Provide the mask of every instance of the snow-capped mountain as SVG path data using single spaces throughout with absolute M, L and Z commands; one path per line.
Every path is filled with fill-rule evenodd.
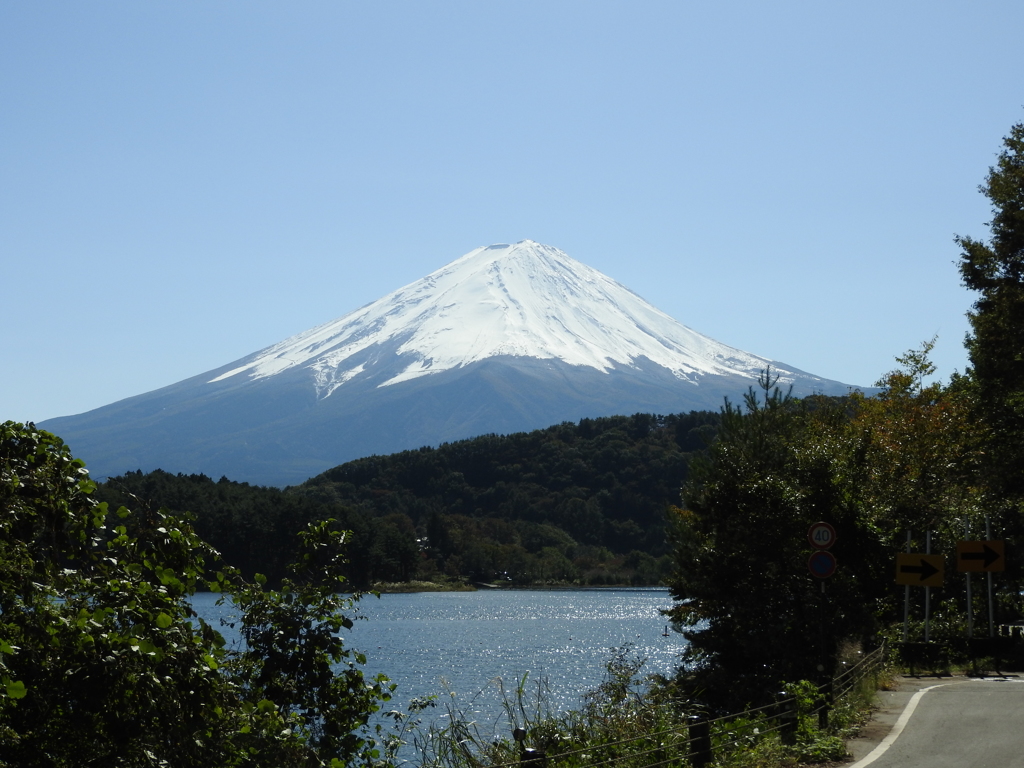
M 296 366 L 307 366 L 318 397 L 327 397 L 347 382 L 383 364 L 396 373 L 377 386 L 386 386 L 501 356 L 556 360 L 605 372 L 617 365 L 630 366 L 643 358 L 672 372 L 680 380 L 695 384 L 699 375 L 755 374 L 770 362 L 717 342 L 687 328 L 618 283 L 555 248 L 527 240 L 513 245 L 496 245 L 476 249 L 430 275 L 345 316 L 295 336 L 258 353 L 211 381 L 218 382 L 234 376 L 262 379 Z M 393 352 L 387 357 L 376 353 L 393 345 Z
M 357 310 L 208 373 L 80 415 L 50 420 L 40 425 L 61 435 L 97 476 L 159 468 L 275 485 L 298 482 L 347 460 L 495 432 L 502 433 L 538 428 L 562 421 L 642 411 L 663 413 L 718 408 L 726 396 L 737 400 L 768 365 L 798 394 L 847 392 L 849 387 L 722 344 L 677 322 L 617 282 L 552 247 L 529 241 L 478 248 L 427 276 Z

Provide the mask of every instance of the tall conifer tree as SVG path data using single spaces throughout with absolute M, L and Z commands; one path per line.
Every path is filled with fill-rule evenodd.
M 1004 140 L 1004 146 L 980 190 L 992 203 L 991 239 L 987 243 L 964 237 L 955 238 L 963 250 L 959 266 L 964 285 L 981 294 L 969 315 L 972 331 L 966 340 L 981 420 L 988 427 L 987 456 L 988 482 L 997 492 L 1017 496 L 1024 494 L 1024 340 L 1024 123 L 1018 123 Z

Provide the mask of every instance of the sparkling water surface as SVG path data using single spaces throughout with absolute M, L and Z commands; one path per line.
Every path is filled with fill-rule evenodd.
M 605 675 L 605 666 L 615 649 L 629 642 L 638 656 L 648 659 L 645 672 L 671 673 L 685 644 L 679 634 L 664 636 L 665 620 L 659 611 L 672 605 L 667 589 L 605 589 L 597 590 L 493 590 L 464 593 L 387 594 L 362 600 L 361 611 L 368 619 L 357 622 L 351 633 L 352 645 L 368 655 L 367 671 L 382 672 L 399 685 L 397 701 L 406 702 L 412 697 L 453 691 L 462 707 L 491 709 L 499 679 L 506 688 L 514 688 L 525 674 L 530 682 L 546 679 L 555 711 L 578 707 L 581 695 L 599 685 Z
M 579 590 L 484 590 L 473 592 L 390 594 L 364 597 L 358 604 L 358 613 L 366 618 L 345 633 L 345 644 L 367 655 L 366 674 L 385 673 L 398 687 L 390 707 L 404 710 L 411 698 L 437 694 L 442 709 L 449 702 L 465 714 L 484 721 L 504 722 L 499 685 L 513 691 L 524 675 L 528 675 L 527 691 L 534 691 L 536 681 L 546 680 L 549 706 L 555 712 L 578 707 L 583 694 L 599 685 L 605 677 L 605 665 L 617 648 L 629 643 L 637 656 L 647 659 L 643 672 L 668 674 L 675 670 L 686 641 L 671 630 L 665 637 L 666 621 L 660 612 L 673 602 L 665 588 L 610 588 Z M 196 606 L 201 614 L 216 625 L 215 596 L 198 595 Z

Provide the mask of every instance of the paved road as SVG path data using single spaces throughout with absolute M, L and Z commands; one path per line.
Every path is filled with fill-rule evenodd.
M 871 768 L 972 768 L 986 766 L 1024 766 L 1024 677 L 974 679 L 956 678 L 905 678 L 897 691 L 881 693 L 881 708 L 859 738 L 849 744 L 858 768 L 870 764 Z M 874 751 L 899 725 L 901 717 L 911 706 L 914 710 L 904 721 L 902 730 L 881 754 Z

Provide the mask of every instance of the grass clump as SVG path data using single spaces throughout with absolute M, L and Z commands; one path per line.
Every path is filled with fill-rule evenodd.
M 615 650 L 606 665 L 606 677 L 598 687 L 584 696 L 581 708 L 564 712 L 553 712 L 549 705 L 551 697 L 546 679 L 532 683 L 525 675 L 509 690 L 500 679 L 493 681 L 502 700 L 505 729 L 498 731 L 499 723 L 481 723 L 472 717 L 472 700 L 463 708 L 456 707 L 457 699 L 450 694 L 443 726 L 433 726 L 417 736 L 414 741 L 422 768 L 493 768 L 518 765 L 525 759 L 544 756 L 548 768 L 578 768 L 611 765 L 621 768 L 643 768 L 657 764 L 680 764 L 689 752 L 685 705 L 661 695 L 641 673 L 645 662 L 628 645 Z

